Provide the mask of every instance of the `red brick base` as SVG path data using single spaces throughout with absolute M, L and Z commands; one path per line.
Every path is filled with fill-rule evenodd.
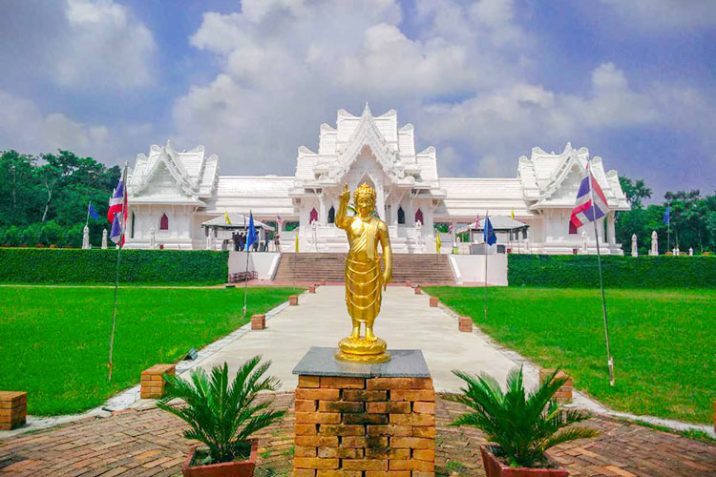
M 16 391 L 0 391 L 0 430 L 12 430 L 25 424 L 27 411 L 27 393 Z
M 164 374 L 173 375 L 175 374 L 175 364 L 157 364 L 146 370 L 141 373 L 140 397 L 143 399 L 158 399 L 164 397 L 165 383 L 163 376 Z
M 467 332 L 471 333 L 473 329 L 473 322 L 470 316 L 460 316 L 459 319 L 459 331 L 462 332 Z
M 573 383 L 572 378 L 567 375 L 563 371 L 559 371 L 555 377 L 556 378 L 567 378 L 567 380 L 554 395 L 554 399 L 559 403 L 565 404 L 572 402 Z M 540 379 L 540 383 L 543 383 L 556 369 L 540 369 L 539 373 Z
M 440 298 L 431 296 L 430 299 L 430 307 L 438 307 L 439 303 L 439 299 Z
M 298 295 L 290 295 L 289 298 L 289 305 L 292 306 L 297 306 L 298 304 Z
M 265 314 L 256 314 L 251 317 L 251 329 L 254 330 L 264 330 L 266 326 Z
M 342 476 L 347 477 L 380 476 L 411 477 L 433 477 L 435 457 L 435 394 L 431 378 L 367 378 L 322 377 L 301 375 L 296 393 L 294 477 Z

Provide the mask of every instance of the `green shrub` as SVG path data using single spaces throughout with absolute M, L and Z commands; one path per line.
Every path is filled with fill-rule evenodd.
M 117 251 L 112 249 L 105 250 L 8 248 L 0 248 L 0 282 L 13 283 L 85 283 L 114 284 Z M 121 255 L 119 277 L 120 283 L 140 283 L 173 284 L 187 283 L 200 284 L 212 284 L 225 282 L 228 274 L 228 252 L 200 251 L 142 250 L 122 250 Z
M 602 262 L 605 287 L 614 288 L 703 288 L 716 287 L 716 257 L 702 256 L 682 257 L 654 256 L 602 256 Z M 511 254 L 508 259 L 508 282 L 510 286 L 524 286 L 566 288 L 591 288 L 599 286 L 597 258 L 595 255 L 523 255 Z

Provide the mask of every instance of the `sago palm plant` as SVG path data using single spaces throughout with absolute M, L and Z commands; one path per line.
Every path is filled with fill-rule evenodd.
M 191 371 L 190 382 L 174 376 L 164 376 L 167 382 L 166 395 L 157 405 L 162 409 L 177 416 L 189 424 L 190 428 L 184 432 L 184 437 L 202 442 L 208 449 L 208 456 L 201 464 L 228 462 L 241 458 L 247 458 L 250 447 L 246 441 L 255 432 L 270 425 L 285 415 L 285 410 L 269 410 L 272 400 L 256 401 L 259 391 L 275 391 L 280 383 L 276 377 L 263 377 L 270 366 L 270 361 L 262 363 L 260 356 L 255 356 L 242 365 L 230 383 L 227 364 L 212 368 L 210 378 L 202 368 Z M 174 407 L 167 403 L 176 398 L 186 401 L 186 406 Z
M 485 374 L 476 377 L 457 370 L 452 372 L 466 383 L 461 394 L 449 396 L 448 399 L 464 404 L 474 410 L 457 418 L 451 425 L 456 426 L 466 425 L 479 428 L 485 433 L 487 440 L 499 447 L 493 449 L 493 453 L 512 467 L 544 467 L 550 465 L 544 453 L 548 449 L 558 444 L 581 438 L 594 437 L 597 433 L 592 429 L 576 427 L 565 427 L 589 418 L 588 414 L 573 410 L 562 410 L 552 398 L 555 393 L 565 382 L 567 378 L 556 378 L 557 370 L 532 393 L 527 393 L 524 388 L 522 368 L 511 371 L 507 378 L 506 389 L 504 393 L 495 379 Z

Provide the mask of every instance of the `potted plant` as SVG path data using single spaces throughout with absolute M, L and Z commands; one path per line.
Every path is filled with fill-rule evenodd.
M 565 382 L 567 378 L 556 378 L 557 370 L 533 392 L 528 394 L 524 388 L 522 368 L 511 371 L 507 379 L 506 390 L 503 392 L 496 380 L 484 374 L 477 377 L 458 371 L 452 372 L 466 383 L 461 394 L 448 396 L 450 400 L 464 404 L 474 410 L 457 418 L 451 425 L 458 426 L 466 425 L 476 427 L 483 431 L 491 445 L 481 446 L 482 461 L 488 477 L 565 477 L 569 475 L 567 470 L 558 466 L 545 455 L 546 450 L 558 444 L 581 438 L 593 437 L 597 434 L 595 430 L 579 427 L 566 427 L 589 418 L 588 414 L 574 410 L 563 410 L 552 397 Z
M 280 383 L 276 377 L 263 377 L 271 362 L 261 363 L 261 357 L 255 356 L 242 365 L 230 383 L 227 364 L 213 368 L 209 376 L 201 367 L 190 372 L 190 382 L 174 376 L 164 375 L 167 383 L 165 397 L 157 403 L 158 407 L 179 417 L 190 426 L 184 433 L 185 438 L 200 441 L 205 447 L 193 447 L 182 468 L 183 477 L 253 477 L 257 454 L 258 440 L 249 438 L 253 433 L 272 424 L 284 416 L 285 410 L 270 410 L 271 399 L 256 403 L 259 391 L 276 391 Z M 177 398 L 184 400 L 187 406 L 171 406 L 168 401 Z

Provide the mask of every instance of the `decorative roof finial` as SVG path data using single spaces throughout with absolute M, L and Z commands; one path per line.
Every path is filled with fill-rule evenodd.
M 364 109 L 362 115 L 365 116 L 372 116 L 372 115 L 368 102 L 366 101 Z

